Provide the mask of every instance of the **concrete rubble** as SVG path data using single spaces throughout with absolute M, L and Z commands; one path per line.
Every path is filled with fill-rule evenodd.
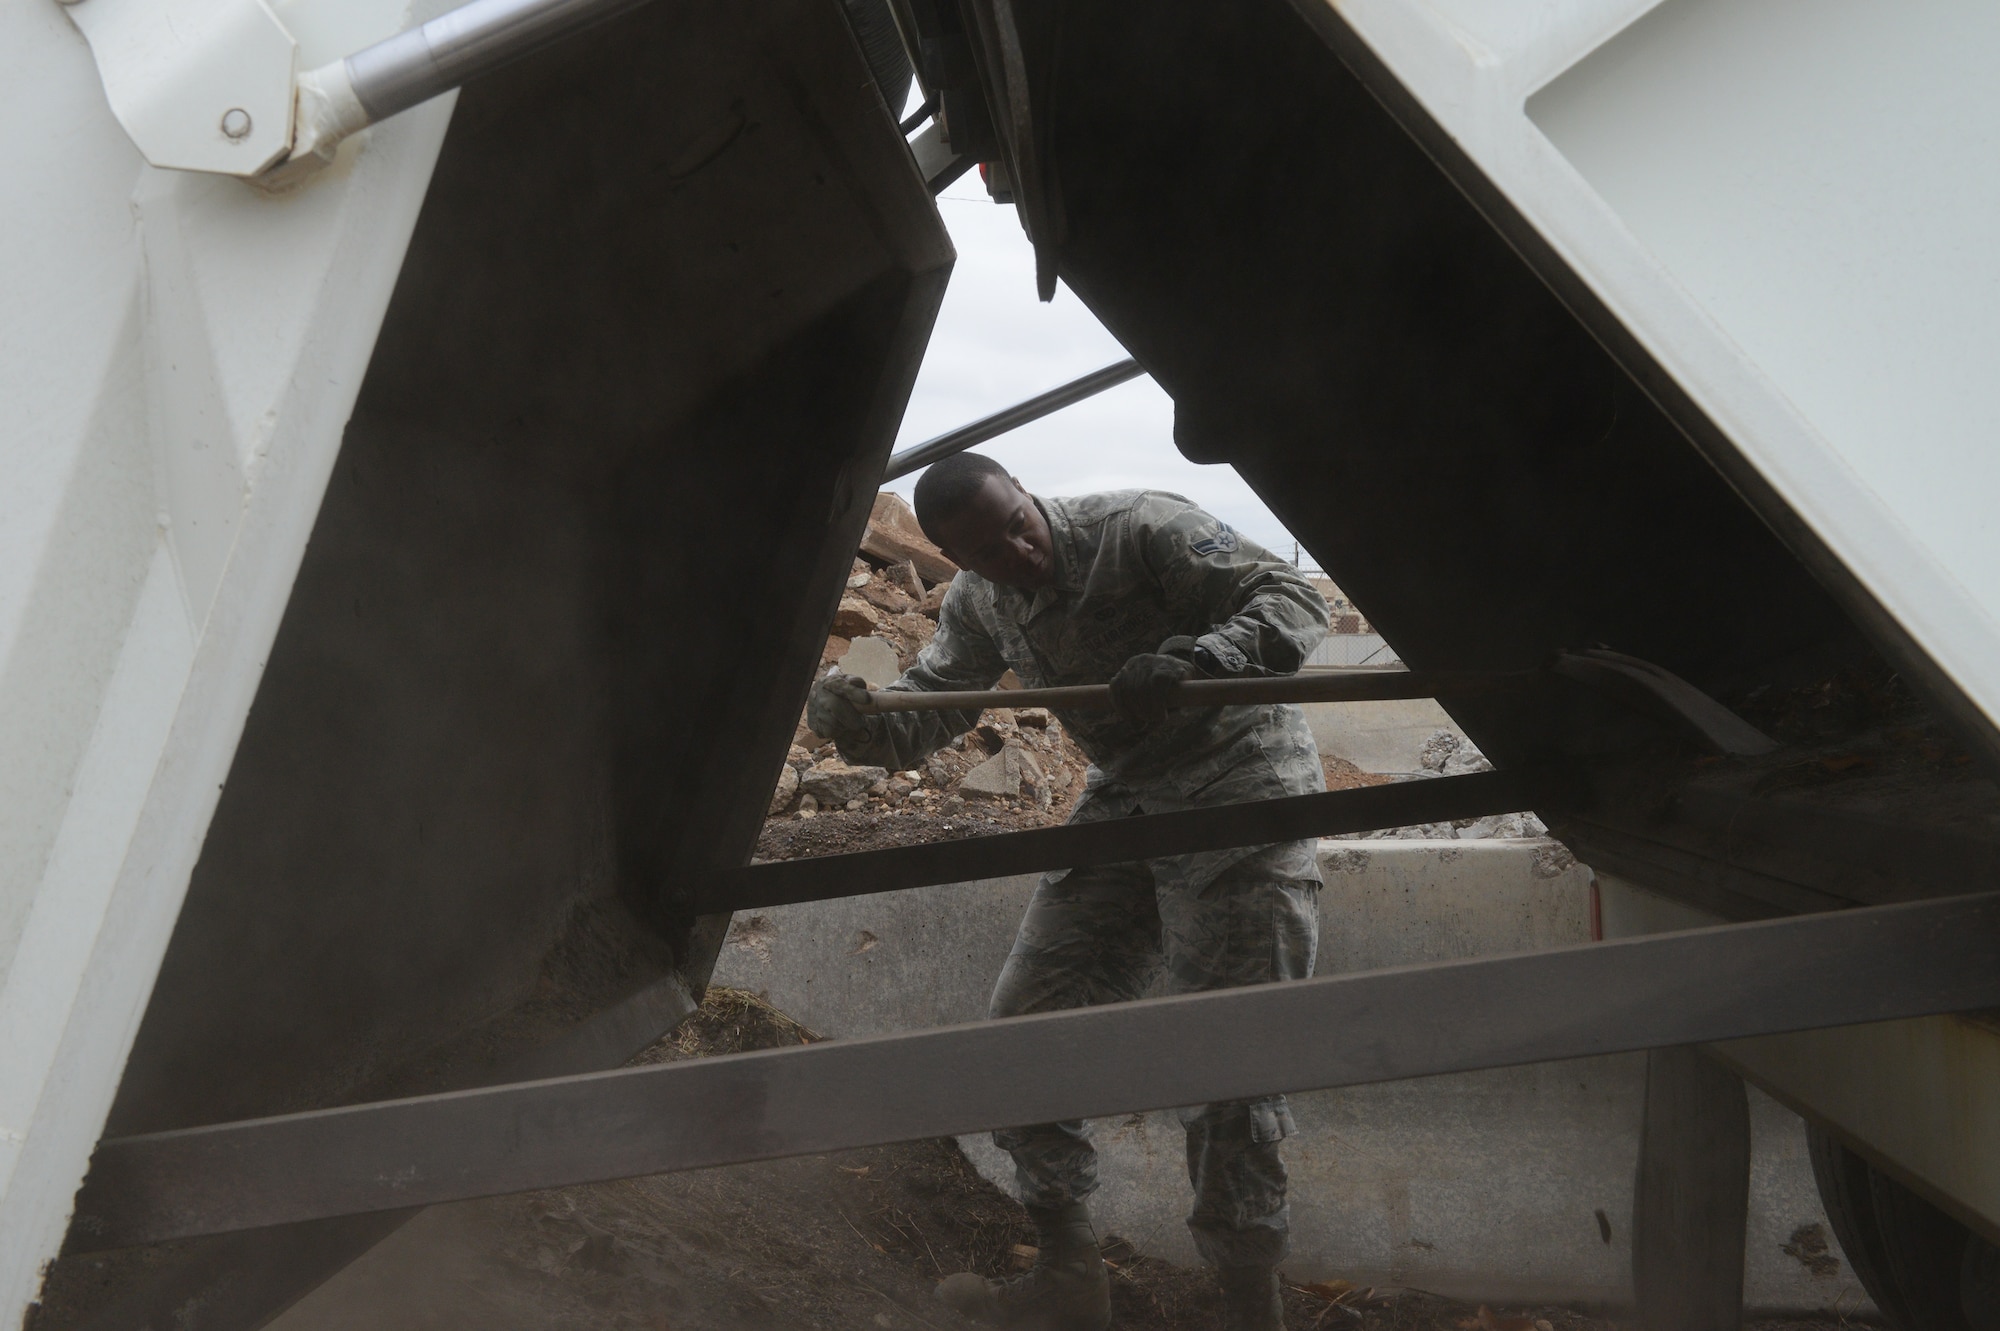
M 877 496 L 860 548 L 864 556 L 884 566 L 909 562 L 919 576 L 933 584 L 948 583 L 958 570 L 924 535 L 913 511 L 899 496 L 885 491 Z
M 1032 753 L 1019 740 L 1004 740 L 1001 751 L 970 770 L 959 783 L 961 792 L 968 795 L 984 795 L 1003 798 L 1028 798 L 1045 810 L 1049 807 L 1053 795 L 1043 768 Z
M 886 769 L 874 766 L 851 766 L 837 758 L 829 758 L 816 763 L 799 774 L 798 784 L 803 793 L 814 797 L 820 807 L 857 805 L 868 794 L 886 786 L 888 774 Z
M 1448 822 L 1430 823 L 1349 835 L 1341 839 L 1366 840 L 1453 840 L 1520 839 L 1546 837 L 1548 829 L 1533 813 L 1523 811 Z M 1436 728 L 1418 750 L 1422 770 L 1407 775 L 1410 780 L 1463 775 L 1493 770 L 1493 765 L 1466 736 L 1454 729 Z
M 1062 821 L 1081 792 L 1088 762 L 1055 717 L 1043 709 L 996 708 L 984 713 L 980 724 L 913 770 L 893 773 L 876 767 L 849 768 L 828 738 L 812 733 L 802 715 L 786 765 L 773 792 L 768 815 L 775 820 L 794 820 L 831 812 L 952 816 L 975 811 L 1013 826 L 1040 826 Z M 958 569 L 923 535 L 907 503 L 888 493 L 878 496 L 819 661 L 822 673 L 836 666 L 878 687 L 893 681 L 931 640 L 946 588 Z M 1487 771 L 1492 767 L 1476 746 L 1436 711 L 1439 721 L 1415 749 L 1419 770 L 1383 775 L 1357 767 L 1321 745 L 1330 788 Z M 1352 834 L 1351 840 L 1475 840 L 1543 837 L 1547 829 L 1531 812 Z M 999 687 L 1019 687 L 1010 671 Z
M 773 819 L 809 818 L 831 811 L 951 815 L 974 809 L 1024 827 L 1060 822 L 1081 791 L 1088 762 L 1055 717 L 1043 709 L 997 708 L 984 713 L 979 726 L 929 758 L 916 770 L 892 773 L 877 767 L 852 767 L 841 760 L 831 740 L 813 733 L 801 718 L 786 765 L 773 792 L 769 812 Z M 908 506 L 892 493 L 879 496 L 832 625 L 820 663 L 822 673 L 835 666 L 878 687 L 894 680 L 931 640 L 946 588 L 958 569 L 922 535 Z M 999 687 L 1019 687 L 1010 671 Z

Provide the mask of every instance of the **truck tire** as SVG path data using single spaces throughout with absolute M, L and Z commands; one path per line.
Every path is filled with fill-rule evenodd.
M 1968 1318 L 1962 1295 L 1971 1261 L 1967 1250 L 1976 1241 L 1964 1226 L 1861 1159 L 1824 1128 L 1808 1124 L 1809 1146 L 1818 1188 L 1837 1239 L 1856 1277 L 1885 1319 L 1899 1331 L 1989 1331 L 1990 1322 L 1975 1326 Z

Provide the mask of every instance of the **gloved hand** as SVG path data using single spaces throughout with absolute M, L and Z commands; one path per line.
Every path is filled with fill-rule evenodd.
M 816 681 L 809 695 L 806 711 L 807 724 L 814 733 L 836 740 L 861 741 L 869 737 L 868 721 L 860 706 L 865 705 L 868 690 L 865 681 L 859 677 L 836 672 Z
M 1122 720 L 1145 727 L 1155 726 L 1166 720 L 1167 699 L 1174 685 L 1198 673 L 1191 662 L 1178 656 L 1159 653 L 1133 655 L 1110 680 L 1111 700 Z

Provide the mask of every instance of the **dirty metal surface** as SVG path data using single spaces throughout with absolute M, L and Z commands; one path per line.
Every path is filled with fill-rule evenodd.
M 1594 1055 L 2000 1004 L 2000 893 L 1665 934 L 1524 954 L 1328 977 L 800 1047 L 108 1141 L 100 1147 L 79 1206 L 91 1244 L 107 1247 L 172 1237 L 1039 1122 Z
M 124 1331 L 151 1326 L 252 1327 L 264 1324 L 414 1217 L 418 1207 L 263 1228 L 199 1240 L 162 1261 L 155 1255 L 152 1278 L 129 1282 L 121 1297 L 74 1323 L 80 1331 Z M 582 1073 L 619 1065 L 678 1024 L 694 1008 L 692 998 L 678 981 L 669 977 L 649 984 L 551 1039 L 508 1054 L 490 1068 L 461 1080 L 462 1087 Z
M 1529 810 L 1568 798 L 1573 783 L 1560 768 L 1528 768 L 1437 778 L 1159 814 L 1149 814 L 878 850 L 752 865 L 697 880 L 688 908 L 702 912 L 737 911 L 901 889 L 1135 860 Z
M 1035 134 L 1037 239 L 1067 283 L 1175 400 L 1175 443 L 1191 460 L 1235 466 L 1415 671 L 1505 671 L 1532 668 L 1561 652 L 1600 648 L 1652 663 L 1723 702 L 1839 673 L 1896 671 L 1970 751 L 2000 753 L 1956 692 L 1738 461 L 1726 440 L 1423 115 L 1326 4 L 1257 0 L 1224 9 L 1178 0 L 1140 10 L 1102 0 L 1064 6 L 1053 29 L 1054 0 L 1015 0 L 1024 70 L 988 59 L 984 77 L 1027 92 Z M 1686 755 L 1613 710 L 1550 712 L 1511 698 L 1451 699 L 1450 714 L 1501 768 L 1550 755 L 1657 756 L 1666 769 Z M 1683 891 L 1682 856 L 1706 851 L 1664 834 L 1656 871 L 1640 855 L 1623 870 L 1671 895 Z M 1848 900 L 1824 864 L 1799 868 L 1788 910 Z M 1594 815 L 1634 850 L 1653 809 L 1604 805 Z M 1987 781 L 1978 797 L 2000 811 L 2000 790 Z
M 1738 672 L 1833 639 L 1858 637 L 1804 568 L 1316 32 L 1282 0 L 1257 0 L 1225 11 L 1177 0 L 1144 14 L 1107 2 L 1066 9 L 1055 72 L 1053 150 L 1068 214 L 1061 273 L 1176 401 L 1176 445 L 1194 461 L 1233 464 L 1414 669 L 1530 669 L 1558 651 L 1601 645 L 1658 664 L 1713 696 Z M 1465 705 L 1452 711 L 1495 762 L 1525 755 L 1541 737 L 1507 709 Z
M 467 88 L 462 95 L 339 459 L 111 1116 L 110 1132 L 145 1131 L 346 1103 L 397 1084 L 414 1089 L 432 1052 L 514 1011 L 573 1025 L 633 985 L 668 979 L 698 994 L 724 924 L 675 913 L 665 889 L 681 875 L 747 859 L 896 430 L 953 258 L 942 224 L 837 6 L 791 0 L 751 8 L 697 0 L 642 8 Z M 183 1249 L 98 1290 L 97 1308 L 211 1259 Z M 200 1331 L 260 1324 L 216 1315 Z
M 116 1130 L 181 1125 L 323 1101 L 525 993 L 579 902 L 614 902 L 657 929 L 696 989 L 706 965 L 683 920 L 659 910 L 665 885 L 686 870 L 742 863 L 752 845 L 934 313 L 951 256 L 941 225 L 836 10 L 801 2 L 752 12 L 722 3 L 647 7 L 464 92 L 309 550 L 112 1117 Z M 627 123 L 616 152 L 597 130 Z

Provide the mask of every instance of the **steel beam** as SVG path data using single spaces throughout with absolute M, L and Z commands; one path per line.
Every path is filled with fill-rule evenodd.
M 1146 373 L 1136 361 L 1128 358 L 1096 370 L 1060 386 L 890 456 L 882 477 L 883 483 L 894 480 L 1005 433 Z
M 186 1309 L 200 1310 L 193 1324 L 200 1331 L 250 1331 L 263 1326 L 414 1217 L 420 1207 L 341 1216 L 222 1235 L 158 1256 L 120 1297 L 83 1315 L 73 1324 L 56 1324 L 45 1311 L 37 1331 L 132 1331 L 143 1328 L 189 1325 Z M 459 1069 L 454 1082 L 469 1074 L 473 1084 L 495 1084 L 616 1067 L 674 1027 L 696 1007 L 683 981 L 675 975 L 652 982 L 542 1043 L 508 1053 L 491 1070 Z M 76 1253 L 81 1237 L 73 1233 L 67 1252 Z
M 1745 1250 L 1751 1164 L 1751 1126 L 1744 1083 L 1737 1074 L 1690 1046 L 1649 1050 L 1631 1228 L 1633 1284 L 1640 1322 L 1645 1331 L 1740 1331 L 1743 1321 Z
M 1526 768 L 1400 783 L 1167 813 L 1074 824 L 882 850 L 778 862 L 722 871 L 688 885 L 680 905 L 697 916 L 931 885 L 1128 861 L 1529 810 L 1565 791 L 1564 778 L 1554 769 Z
M 104 1141 L 77 1204 L 79 1243 L 104 1247 L 1031 1123 L 1628 1051 L 2000 1005 L 2000 894 L 1988 894 L 1699 930 L 1524 954 L 1300 981 L 612 1072 Z

